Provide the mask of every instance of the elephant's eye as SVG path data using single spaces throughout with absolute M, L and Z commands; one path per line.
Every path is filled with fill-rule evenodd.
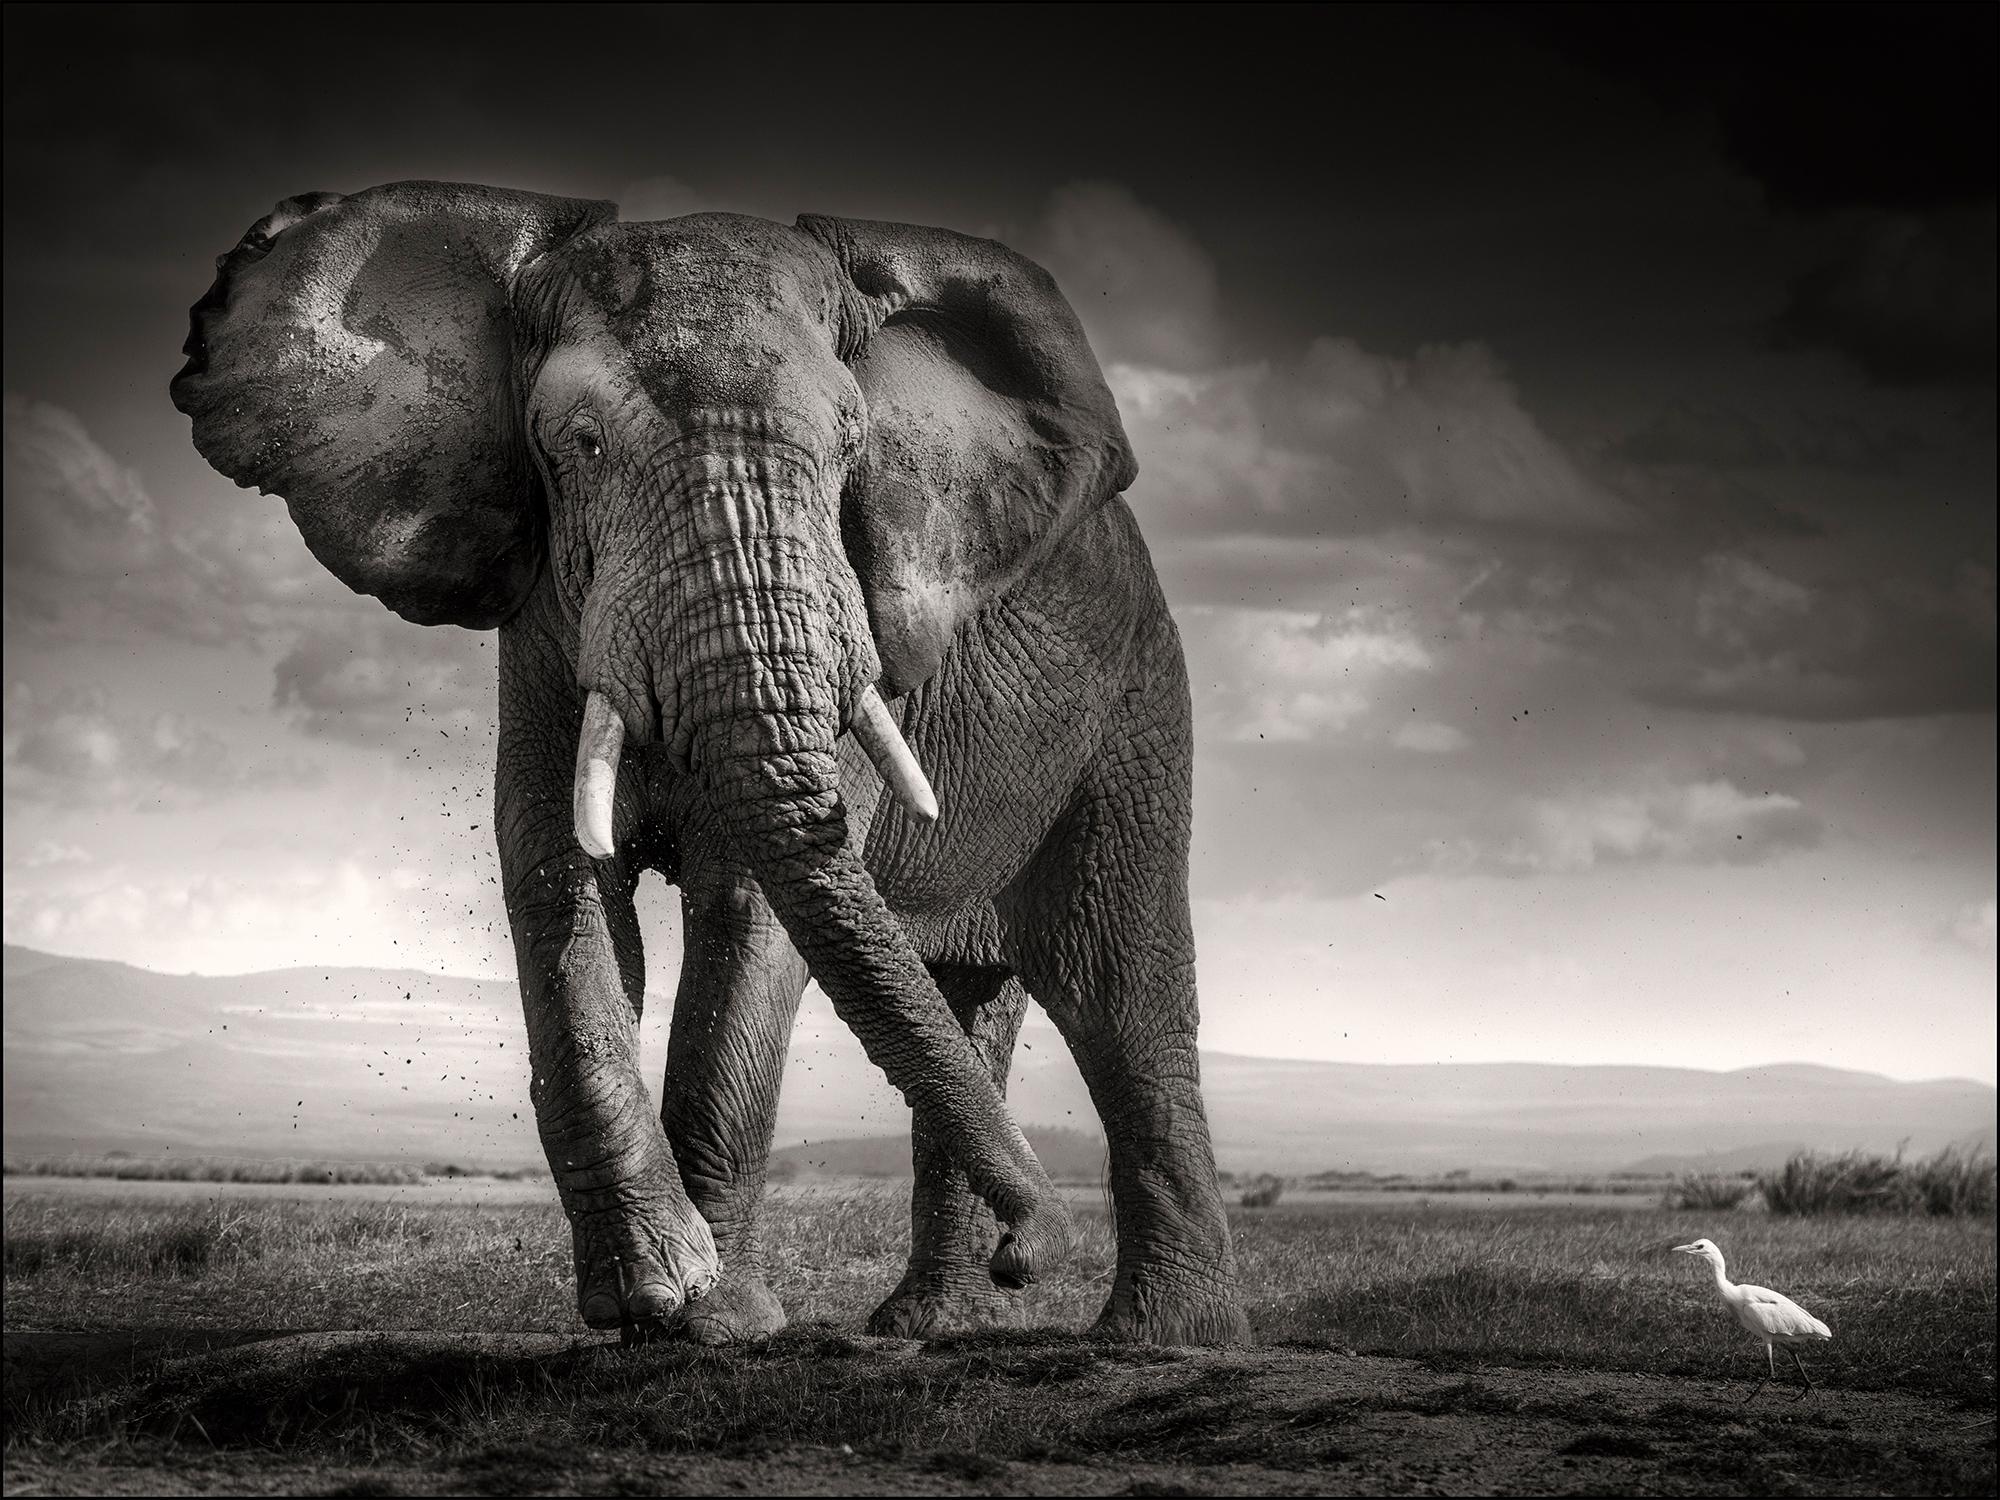
M 602 458 L 603 452 L 602 444 L 595 433 L 585 430 L 580 430 L 573 435 L 572 444 L 577 454 L 584 462 L 593 464 Z

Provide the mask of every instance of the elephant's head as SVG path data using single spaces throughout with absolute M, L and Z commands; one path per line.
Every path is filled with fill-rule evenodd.
M 957 627 L 1135 472 L 1113 402 L 1073 314 L 1046 273 L 996 244 L 934 229 L 806 216 L 794 227 L 723 213 L 620 225 L 612 205 L 467 185 L 406 183 L 288 200 L 247 232 L 197 307 L 174 395 L 205 458 L 239 483 L 283 496 L 313 553 L 341 579 L 418 623 L 492 628 L 522 606 L 544 565 L 579 627 L 578 685 L 602 695 L 627 740 L 665 740 L 683 765 L 755 751 L 771 765 L 826 746 L 878 678 L 893 698 L 931 675 Z
M 588 695 L 577 773 L 578 838 L 594 856 L 610 852 L 609 791 L 621 742 L 662 742 L 678 766 L 704 777 L 726 824 L 823 986 L 852 953 L 889 944 L 859 864 L 830 876 L 846 837 L 833 753 L 837 735 L 854 726 L 907 803 L 923 796 L 873 686 L 898 697 L 933 673 L 956 629 L 1135 473 L 1115 407 L 1075 316 L 1045 272 L 999 245 L 940 230 L 808 216 L 792 226 L 723 213 L 621 225 L 611 205 L 462 185 L 410 183 L 289 200 L 248 232 L 193 315 L 188 364 L 172 385 L 204 457 L 236 481 L 282 495 L 315 555 L 342 580 L 418 622 L 492 628 L 522 606 L 544 568 L 577 634 L 576 685 Z

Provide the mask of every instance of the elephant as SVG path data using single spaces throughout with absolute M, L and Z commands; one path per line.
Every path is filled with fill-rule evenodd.
M 1031 996 L 1065 1037 L 1106 1130 L 1118 1249 L 1101 1335 L 1172 1344 L 1233 1343 L 1247 1335 L 1199 1080 L 1194 952 L 1187 890 L 1192 716 L 1180 639 L 1125 494 L 1137 470 L 1116 406 L 1075 314 L 1046 270 L 996 243 L 932 228 L 804 214 L 793 225 L 732 213 L 621 223 L 614 204 L 466 184 L 406 182 L 285 199 L 218 261 L 170 390 L 203 458 L 238 485 L 282 497 L 307 547 L 338 579 L 416 623 L 499 631 L 494 827 L 530 1045 L 533 1114 L 572 1234 L 580 1320 L 627 1337 L 752 1341 L 785 1324 L 759 1257 L 764 1180 L 788 1038 L 809 975 L 913 1110 L 913 1241 L 906 1273 L 868 1320 L 873 1332 L 918 1337 L 1018 1320 L 1023 1287 L 1071 1251 L 1072 1219 L 1003 1101 L 1008 1064 Z M 685 940 L 657 1121 L 637 1061 L 644 969 L 633 891 L 647 868 L 680 888 Z

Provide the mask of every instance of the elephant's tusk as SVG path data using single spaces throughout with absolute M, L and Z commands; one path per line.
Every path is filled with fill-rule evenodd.
M 587 694 L 577 752 L 573 798 L 573 814 L 576 837 L 583 850 L 593 858 L 608 858 L 614 851 L 613 802 L 624 735 L 623 719 L 605 696 L 594 688 Z
M 939 817 L 939 806 L 927 777 L 908 746 L 877 689 L 871 684 L 859 694 L 850 726 L 891 792 L 908 812 L 925 823 L 934 823 Z

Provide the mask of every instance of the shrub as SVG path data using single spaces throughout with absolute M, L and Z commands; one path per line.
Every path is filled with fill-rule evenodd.
M 1266 1174 L 1259 1177 L 1254 1184 L 1242 1193 L 1239 1200 L 1241 1206 L 1248 1208 L 1265 1208 L 1276 1204 L 1284 1194 L 1284 1180 L 1274 1175 Z
M 1909 1170 L 1928 1213 L 1941 1216 L 1994 1215 L 1996 1205 L 1996 1165 L 1994 1157 L 1982 1148 L 1963 1150 L 1949 1146 L 1931 1158 L 1913 1165 Z
M 1988 1151 L 1950 1147 L 1918 1163 L 1856 1151 L 1833 1155 L 1800 1152 L 1780 1170 L 1759 1180 L 1768 1207 L 1775 1213 L 1797 1215 L 1822 1214 L 1926 1213 L 1940 1216 L 1991 1215 L 1995 1208 L 1995 1161 Z
M 1769 1210 L 1784 1215 L 1907 1213 L 1917 1208 L 1915 1189 L 1898 1158 L 1883 1157 L 1856 1150 L 1838 1154 L 1797 1153 L 1777 1172 L 1760 1177 L 1760 1186 Z
M 1662 1205 L 1670 1209 L 1693 1210 L 1735 1210 L 1758 1187 L 1754 1176 L 1746 1174 L 1734 1175 L 1689 1173 L 1682 1176 L 1665 1192 Z

